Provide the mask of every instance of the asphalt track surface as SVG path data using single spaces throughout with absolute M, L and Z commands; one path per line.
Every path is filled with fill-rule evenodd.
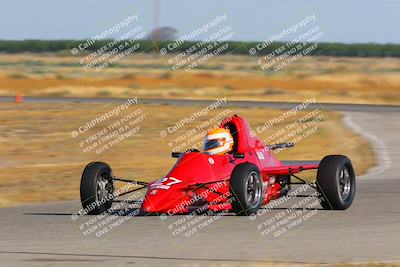
M 162 219 L 157 216 L 118 216 L 123 222 L 109 233 L 97 238 L 93 234 L 85 237 L 79 229 L 82 222 L 90 220 L 96 216 L 81 216 L 74 222 L 70 215 L 80 208 L 78 201 L 4 208 L 0 209 L 0 266 L 73 266 L 77 265 L 92 266 L 148 266 L 183 265 L 208 266 L 213 264 L 242 266 L 246 264 L 272 262 L 308 263 L 373 262 L 377 261 L 392 262 L 400 261 L 400 205 L 399 165 L 400 155 L 398 138 L 400 130 L 399 107 L 382 107 L 335 105 L 336 109 L 343 111 L 346 116 L 344 122 L 355 131 L 361 134 L 372 143 L 378 164 L 367 174 L 357 178 L 357 194 L 352 206 L 347 211 L 326 211 L 317 207 L 306 210 L 300 209 L 286 210 L 313 192 L 308 191 L 277 206 L 261 215 L 249 218 L 228 215 L 203 217 L 171 216 Z M 270 218 L 275 218 L 283 213 L 288 217 L 301 213 L 302 221 L 282 234 L 274 236 L 274 232 L 263 235 L 258 228 Z M 185 231 L 179 233 L 173 232 L 177 227 L 189 222 L 196 225 L 195 218 L 202 222 L 213 217 L 213 221 L 193 234 L 185 236 Z M 286 109 L 292 105 L 285 104 L 279 108 Z M 0 101 L 5 101 L 4 96 Z

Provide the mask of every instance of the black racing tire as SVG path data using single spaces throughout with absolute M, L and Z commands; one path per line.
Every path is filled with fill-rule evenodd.
M 321 205 L 324 209 L 337 210 L 344 210 L 351 206 L 355 196 L 356 188 L 356 184 L 355 173 L 350 159 L 342 155 L 331 155 L 324 157 L 320 163 L 317 173 L 317 189 L 320 194 L 320 201 Z
M 102 213 L 106 211 L 111 208 L 112 202 L 112 195 L 111 195 L 114 191 L 114 186 L 112 178 L 112 171 L 109 165 L 103 162 L 92 162 L 86 166 L 82 174 L 80 189 L 80 195 L 82 207 L 86 210 L 87 214 L 93 215 L 97 215 Z
M 263 181 L 257 166 L 251 163 L 244 163 L 235 167 L 232 173 L 230 180 L 230 194 L 232 198 L 232 211 L 237 215 L 241 215 L 248 216 L 256 213 L 259 208 L 261 207 L 263 199 Z

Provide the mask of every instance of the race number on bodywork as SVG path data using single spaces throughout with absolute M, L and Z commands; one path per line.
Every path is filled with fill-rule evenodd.
M 171 186 L 175 184 L 181 183 L 182 181 L 176 178 L 172 177 L 163 177 L 152 184 L 150 185 L 150 189 L 161 189 L 166 190 L 170 189 Z

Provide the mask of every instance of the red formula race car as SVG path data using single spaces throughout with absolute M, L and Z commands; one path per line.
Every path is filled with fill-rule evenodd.
M 223 155 L 211 155 L 192 149 L 182 153 L 173 152 L 172 156 L 178 158 L 171 170 L 162 178 L 150 183 L 114 177 L 110 165 L 100 162 L 93 162 L 87 165 L 83 172 L 80 191 L 81 200 L 84 210 L 89 214 L 100 214 L 110 209 L 115 198 L 142 189 L 148 189 L 141 203 L 140 212 L 147 214 L 184 214 L 199 209 L 215 211 L 229 211 L 239 215 L 248 215 L 256 213 L 259 208 L 272 200 L 286 195 L 291 190 L 291 184 L 307 183 L 295 174 L 307 170 L 317 169 L 316 183 L 309 184 L 320 193 L 321 206 L 326 209 L 342 210 L 350 207 L 355 195 L 355 174 L 351 162 L 346 156 L 338 155 L 331 155 L 324 157 L 321 161 L 307 162 L 303 161 L 281 162 L 270 151 L 275 149 L 294 146 L 290 143 L 284 144 L 266 145 L 254 134 L 246 120 L 242 117 L 235 115 L 221 121 L 220 127 L 229 130 L 234 140 L 233 152 Z M 114 186 L 115 181 L 127 182 L 135 188 L 126 192 L 118 193 Z M 291 182 L 292 178 L 296 178 L 300 182 Z

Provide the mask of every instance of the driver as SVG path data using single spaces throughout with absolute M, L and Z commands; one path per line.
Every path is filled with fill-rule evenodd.
M 224 128 L 216 128 L 211 130 L 206 134 L 204 142 L 204 151 L 206 154 L 213 155 L 222 155 L 227 153 L 231 151 L 234 143 L 234 141 L 230 132 L 230 131 Z

